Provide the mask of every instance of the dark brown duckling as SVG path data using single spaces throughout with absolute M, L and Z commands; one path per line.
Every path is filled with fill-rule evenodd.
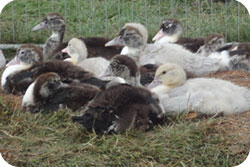
M 53 72 L 49 72 L 51 73 L 46 73 L 41 75 L 36 79 L 34 83 L 31 84 L 24 95 L 22 105 L 24 109 L 33 113 L 36 112 L 45 112 L 54 111 L 63 108 L 68 108 L 75 111 L 85 106 L 89 101 L 93 99 L 100 90 L 96 87 L 88 84 L 82 84 L 79 86 L 74 85 L 69 85 L 61 82 L 60 76 Z
M 114 132 L 118 133 L 132 128 L 136 128 L 144 131 L 148 129 L 151 125 L 159 123 L 162 121 L 163 115 L 164 112 L 159 104 L 158 98 L 152 95 L 151 92 L 145 89 L 131 86 L 126 84 L 117 84 L 109 87 L 105 90 L 96 96 L 94 100 L 90 102 L 85 110 L 83 115 L 73 117 L 72 120 L 81 124 L 89 131 L 93 130 L 98 133 L 103 133 Z
M 27 77 L 28 73 L 21 73 L 21 71 L 25 71 L 32 67 L 32 66 L 40 63 L 43 62 L 43 57 L 42 50 L 39 48 L 31 44 L 23 44 L 17 51 L 15 58 L 13 59 L 6 65 L 7 67 L 3 73 L 2 75 L 1 82 L 2 89 L 5 93 L 20 94 L 24 94 L 27 87 L 27 86 L 33 82 L 30 78 Z
M 153 64 L 147 64 L 142 66 L 141 66 L 139 70 L 140 70 L 141 79 L 140 80 L 141 84 L 146 87 L 154 80 L 155 73 L 158 67 L 157 65 Z
M 33 31 L 44 29 L 47 29 L 52 30 L 52 34 L 47 40 L 44 47 L 44 51 L 43 52 L 46 59 L 47 60 L 51 60 L 58 59 L 62 60 L 68 57 L 67 54 L 61 52 L 61 50 L 67 47 L 68 43 L 69 42 L 62 42 L 65 31 L 66 24 L 64 19 L 60 14 L 56 13 L 48 13 L 45 18 L 44 21 L 33 28 Z M 82 38 L 80 37 L 79 39 L 83 40 L 87 47 L 88 53 L 88 57 L 103 57 L 107 59 L 108 59 L 112 58 L 115 54 L 119 54 L 121 51 L 122 47 L 109 47 L 107 48 L 104 46 L 110 39 L 96 37 Z
M 153 41 L 160 44 L 171 43 L 175 43 L 181 45 L 188 50 L 194 53 L 196 53 L 199 48 L 204 45 L 205 41 L 205 38 L 192 38 L 182 37 L 182 33 L 183 31 L 181 23 L 178 20 L 174 19 L 167 19 L 163 21 L 160 27 L 160 31 L 154 36 Z

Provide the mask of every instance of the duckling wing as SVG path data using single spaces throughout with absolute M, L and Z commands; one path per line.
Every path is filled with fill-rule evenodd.
M 8 89 L 6 90 L 10 90 L 11 93 L 16 94 L 24 94 L 27 89 L 32 82 L 34 81 L 33 74 L 28 70 L 23 70 L 23 71 L 16 73 L 7 77 L 6 81 L 8 82 Z
M 155 54 L 158 54 L 163 48 L 163 46 L 162 45 L 152 44 L 147 44 L 144 49 L 141 57 L 140 58 L 139 64 L 141 65 L 152 64 L 156 64 L 155 58 Z

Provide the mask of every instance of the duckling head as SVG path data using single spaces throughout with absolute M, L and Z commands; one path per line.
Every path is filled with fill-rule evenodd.
M 43 54 L 41 49 L 31 44 L 25 44 L 21 46 L 17 51 L 15 58 L 10 61 L 6 66 L 8 67 L 9 66 L 18 64 L 29 65 L 31 66 L 32 65 L 43 62 Z
M 116 55 L 115 58 L 114 56 L 110 62 L 110 64 L 107 69 L 102 76 L 103 77 L 111 76 L 120 77 L 124 79 L 125 79 L 126 82 L 134 86 L 140 86 L 140 76 L 138 68 L 134 60 L 127 56 L 123 55 Z
M 205 39 L 205 46 L 209 47 L 215 51 L 216 50 L 220 48 L 225 44 L 225 40 L 223 36 L 224 35 L 217 34 L 213 34 L 209 36 Z
M 43 22 L 40 23 L 33 28 L 32 31 L 34 31 L 46 29 L 52 30 L 54 32 L 64 32 L 65 30 L 65 21 L 64 19 L 60 14 L 56 13 L 48 13 L 45 17 L 43 21 Z
M 60 87 L 62 84 L 60 80 L 60 79 L 59 75 L 53 72 L 49 72 L 41 75 L 36 79 L 34 87 L 34 95 L 35 99 L 40 101 L 43 100 L 44 100 L 55 93 Z
M 182 26 L 180 22 L 178 20 L 174 19 L 167 19 L 165 20 L 161 23 L 161 24 L 159 32 L 156 34 L 152 40 L 155 41 L 157 41 L 164 37 L 171 37 L 173 38 L 171 42 L 175 42 L 179 39 L 182 34 Z
M 105 44 L 106 48 L 108 46 L 125 46 L 133 48 L 138 48 L 142 47 L 147 43 L 148 37 L 148 32 L 146 28 L 142 24 L 136 23 L 129 23 L 125 24 L 121 31 L 119 33 L 117 37 Z
M 67 53 L 71 58 L 65 59 L 65 61 L 70 61 L 74 64 L 76 65 L 77 64 L 81 61 L 87 58 L 88 55 L 87 50 L 85 43 L 81 40 L 77 38 L 73 38 L 68 42 L 68 46 L 64 49 L 62 51 L 63 53 Z
M 186 80 L 186 74 L 183 68 L 176 64 L 168 63 L 167 64 L 161 65 L 156 71 L 154 81 L 147 87 L 152 88 L 153 88 L 157 86 L 162 84 L 170 88 L 172 88 L 180 86 L 184 84 Z

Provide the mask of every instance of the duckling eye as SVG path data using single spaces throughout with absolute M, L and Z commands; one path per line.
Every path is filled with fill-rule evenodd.
M 163 71 L 162 73 L 163 75 L 167 73 L 167 71 Z
M 113 66 L 117 66 L 117 62 L 112 62 L 111 65 Z
M 22 55 L 26 52 L 23 51 L 21 51 L 20 54 Z

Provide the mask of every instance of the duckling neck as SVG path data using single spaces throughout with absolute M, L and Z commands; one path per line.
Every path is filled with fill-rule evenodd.
M 131 58 L 138 64 L 140 59 L 140 56 L 142 52 L 145 47 L 144 46 L 136 48 L 126 46 L 122 49 L 121 54 L 122 55 L 126 55 Z
M 133 76 L 127 79 L 125 79 L 127 83 L 133 86 L 142 87 L 141 83 L 140 82 L 140 74 L 135 75 L 137 76 Z
M 174 34 L 172 35 L 168 35 L 161 38 L 154 43 L 158 44 L 173 43 L 175 43 L 179 40 L 180 36 L 178 34 Z
M 63 61 L 67 61 L 70 62 L 74 65 L 77 65 L 78 64 L 78 60 L 72 57 L 70 58 L 68 58 Z
M 64 31 L 61 32 L 57 31 L 52 31 L 52 35 L 48 38 L 55 40 L 53 41 L 56 41 L 60 43 L 62 42 L 64 34 Z
M 165 94 L 169 92 L 170 89 L 171 91 L 171 87 L 169 87 L 165 85 L 161 84 L 163 85 L 160 85 L 150 90 L 153 92 L 159 95 L 160 94 Z

